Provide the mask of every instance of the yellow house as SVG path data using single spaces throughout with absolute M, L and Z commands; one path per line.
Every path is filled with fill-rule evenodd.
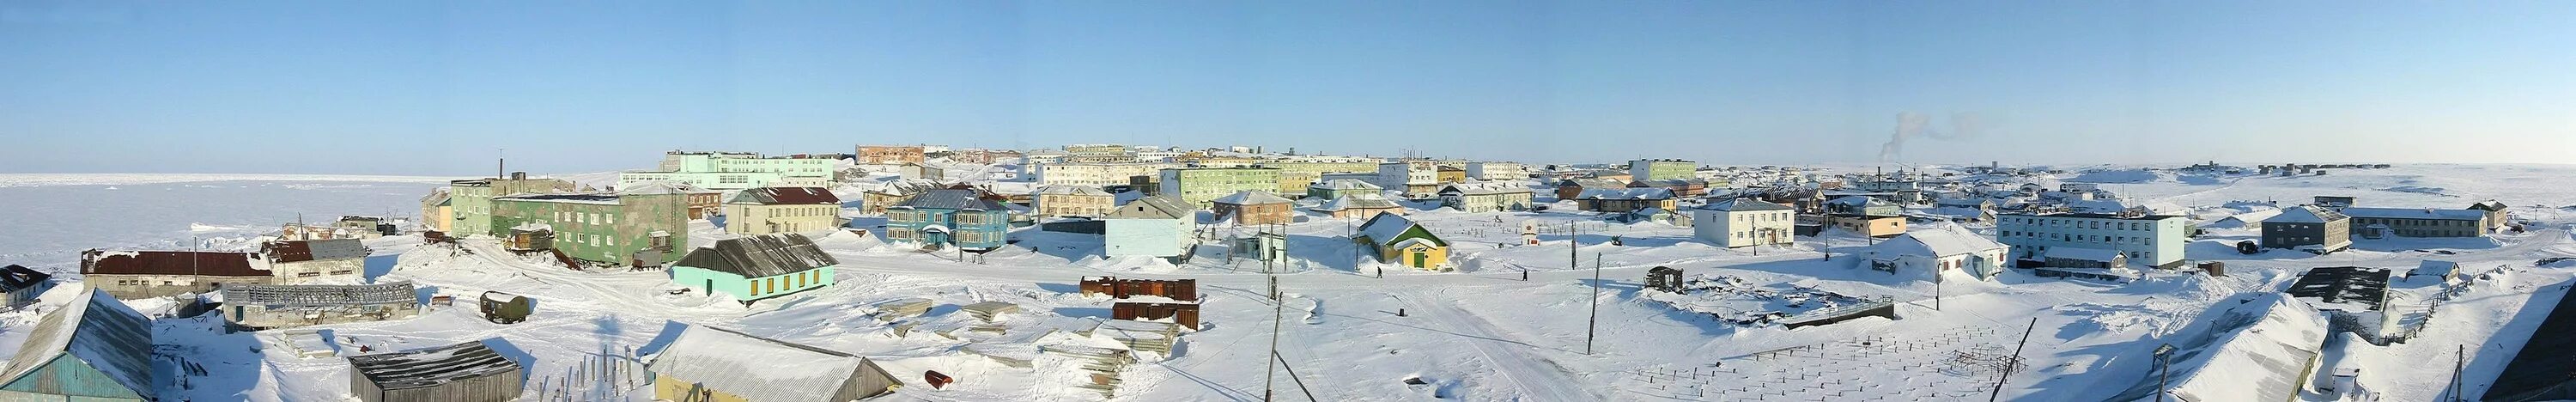
M 652 356 L 646 368 L 655 374 L 653 386 L 656 400 L 698 402 L 844 402 L 890 393 L 903 384 L 867 358 L 815 347 L 756 337 L 732 331 L 703 326 L 688 326 L 666 347 Z
M 446 189 L 441 188 L 422 198 L 422 218 L 420 222 L 423 229 L 444 232 L 452 232 L 453 208 L 450 194 Z
M 1354 240 L 1365 243 L 1374 248 L 1380 261 L 1423 269 L 1448 269 L 1449 244 L 1408 218 L 1397 214 L 1378 214 L 1362 225 Z

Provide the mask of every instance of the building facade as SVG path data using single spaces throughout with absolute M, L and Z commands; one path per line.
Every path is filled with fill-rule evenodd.
M 2050 249 L 2061 248 L 2105 249 L 2121 253 L 2129 263 L 2167 269 L 2176 268 L 2183 264 L 2187 218 L 2180 216 L 2151 215 L 2083 214 L 2068 213 L 2064 214 L 1999 214 L 1996 220 L 1997 241 L 2012 247 L 2013 257 L 2021 259 L 2041 259 Z
M 856 163 L 863 164 L 882 164 L 886 165 L 908 163 L 918 163 L 925 160 L 926 153 L 923 146 L 889 146 L 861 145 L 856 147 L 855 158 Z
M 261 256 L 265 257 L 275 283 L 284 285 L 357 283 L 363 280 L 365 260 L 371 251 L 359 240 L 349 239 L 303 240 L 274 241 L 263 244 Z
M 839 227 L 840 200 L 827 189 L 818 187 L 772 187 L 746 190 L 739 192 L 724 204 L 725 216 L 725 228 L 728 233 L 751 235 L 777 233 L 791 233 L 830 230 Z
M 463 237 L 477 235 L 496 235 L 511 225 L 494 225 L 492 215 L 494 211 L 492 200 L 498 197 L 522 194 L 548 194 L 574 191 L 575 187 L 572 182 L 556 179 L 539 178 L 531 179 L 523 172 L 515 172 L 505 179 L 500 178 L 450 181 L 449 189 L 453 224 L 449 233 L 453 237 Z
M 1794 243 L 1795 210 L 1788 206 L 1744 198 L 1738 198 L 1709 203 L 1693 209 L 1692 226 L 1695 237 L 1722 247 L 1733 248 L 1767 245 L 1786 245 Z
M 2475 209 L 2379 208 L 2349 207 L 2337 211 L 2350 217 L 2352 234 L 2372 239 L 2394 236 L 2399 237 L 2483 237 L 2490 228 L 2487 212 Z
M 756 301 L 829 286 L 835 283 L 837 260 L 823 251 L 808 238 L 797 233 L 781 233 L 720 240 L 711 246 L 694 249 L 674 264 L 670 271 L 671 279 L 675 284 L 709 294 L 723 293 L 746 305 Z
M 1466 173 L 1469 178 L 1477 180 L 1500 181 L 1518 181 L 1528 179 L 1530 174 L 1524 165 L 1514 162 L 1481 162 L 1471 162 L 1465 165 Z
M 1230 221 L 1236 225 L 1263 225 L 1289 223 L 1291 216 L 1292 201 L 1260 190 L 1251 190 L 1239 192 L 1212 200 L 1210 209 L 1217 219 Z
M 1022 171 L 1035 177 L 1037 183 L 1044 186 L 1072 186 L 1105 187 L 1129 184 L 1135 176 L 1157 176 L 1162 169 L 1184 168 L 1181 163 L 1047 163 L 1023 165 Z
M 787 187 L 816 187 L 829 185 L 835 178 L 837 159 L 819 156 L 801 156 L 767 157 L 752 153 L 704 152 L 670 151 L 655 171 L 620 172 L 618 182 L 621 188 L 659 181 L 677 182 L 708 189 L 733 190 L 778 186 Z
M 1637 181 L 1669 179 L 1685 179 L 1696 178 L 1697 163 L 1693 161 L 1676 159 L 1640 159 L 1629 161 L 1628 168 L 1629 180 Z
M 1438 193 L 1443 206 L 1469 213 L 1516 211 L 1527 211 L 1534 205 L 1534 193 L 1519 180 L 1474 182 L 1451 184 L 1443 187 Z
M 504 228 L 533 224 L 550 227 L 553 232 L 552 248 L 572 258 L 610 264 L 642 267 L 661 265 L 672 251 L 688 249 L 685 193 L 665 183 L 647 183 L 614 193 L 554 194 L 502 197 L 494 200 L 494 224 Z
M 273 284 L 275 280 L 264 259 L 253 253 L 168 251 L 127 251 L 111 252 L 89 250 L 83 252 L 81 271 L 86 285 L 119 298 L 134 299 L 174 296 L 189 293 L 205 293 L 229 284 Z
M 926 245 L 950 245 L 969 250 L 989 250 L 1005 245 L 1009 224 L 1009 209 L 994 201 L 982 198 L 976 190 L 939 189 L 928 191 L 886 211 L 888 221 L 885 236 L 889 241 L 911 242 Z
M 1247 167 L 1219 168 L 1197 167 L 1192 168 L 1166 169 L 1159 171 L 1159 183 L 1160 191 L 1156 194 L 1175 197 L 1188 204 L 1201 208 L 1212 207 L 1212 200 L 1239 192 L 1257 190 L 1267 191 L 1278 189 L 1278 168 Z
M 1305 194 L 1305 198 L 1314 199 L 1329 200 L 1353 194 L 1365 193 L 1370 194 L 1383 194 L 1383 188 L 1363 180 L 1358 179 L 1340 178 L 1315 183 L 1308 186 Z
M 1196 210 L 1175 199 L 1158 196 L 1151 196 L 1134 200 L 1120 206 L 1106 215 L 1103 223 L 1104 253 L 1107 257 L 1147 256 L 1154 257 L 1169 257 L 1183 255 L 1192 241 L 1190 234 Z
M 1449 244 L 1415 222 L 1399 214 L 1377 214 L 1360 226 L 1354 240 L 1369 246 L 1378 261 L 1421 269 L 1444 269 L 1449 267 L 1448 256 Z
M 1671 212 L 1677 205 L 1675 198 L 1670 190 L 1661 188 L 1622 188 L 1613 189 L 1586 189 L 1574 199 L 1582 211 L 1613 213 L 1620 213 L 1655 208 Z
M 1386 189 L 1399 191 L 1407 197 L 1429 197 L 1435 194 L 1440 183 L 1436 162 L 1427 160 L 1405 160 L 1378 164 L 1378 175 L 1374 184 Z
M 1088 186 L 1063 185 L 1042 187 L 1034 195 L 1034 207 L 1036 215 L 1048 217 L 1065 217 L 1069 216 L 1092 217 L 1099 217 L 1114 209 L 1115 196 L 1097 188 Z
M 2284 208 L 2278 213 L 2260 222 L 2261 245 L 2266 248 L 2297 248 L 2307 246 L 2316 246 L 2320 252 L 2331 252 L 2348 248 L 2352 243 L 2351 218 L 2335 211 L 2315 206 L 2309 205 Z
M 881 183 L 861 194 L 860 212 L 864 214 L 883 214 L 889 207 L 903 203 L 920 194 L 940 187 L 933 181 L 905 179 Z

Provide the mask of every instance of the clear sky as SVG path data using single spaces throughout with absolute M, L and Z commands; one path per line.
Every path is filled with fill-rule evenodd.
M 462 175 L 489 172 L 495 148 L 506 148 L 514 166 L 543 173 L 649 168 L 662 150 L 847 152 L 858 143 L 922 143 L 1019 148 L 1105 142 L 1193 146 L 1254 145 L 1341 154 L 1399 154 L 1551 162 L 1586 162 L 1662 156 L 1731 165 L 1875 161 L 1905 112 L 1925 115 L 1927 132 L 1905 143 L 1902 160 L 1937 162 L 2571 162 L 2576 156 L 2576 7 L 2566 2 L 2118 1 L 1794 1 L 1328 2 L 1098 1 L 971 2 L 331 1 L 122 2 L 0 1 L 0 172 L 202 172 Z

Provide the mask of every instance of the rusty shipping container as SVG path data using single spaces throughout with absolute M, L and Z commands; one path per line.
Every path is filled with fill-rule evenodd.
M 1084 277 L 1080 284 L 1080 290 L 1084 295 L 1099 294 L 1107 294 L 1115 298 L 1128 298 L 1138 296 L 1155 296 L 1184 301 L 1196 301 L 1198 297 L 1194 279 L 1166 280 L 1120 279 L 1113 277 Z
M 1112 309 L 1112 318 L 1122 320 L 1154 321 L 1168 319 L 1182 326 L 1195 330 L 1199 328 L 1199 305 L 1192 303 L 1161 303 L 1117 302 Z

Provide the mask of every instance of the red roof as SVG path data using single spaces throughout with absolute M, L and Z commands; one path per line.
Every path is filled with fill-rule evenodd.
M 839 199 L 827 189 L 818 187 L 770 187 L 744 190 L 744 193 L 737 197 L 736 201 L 749 201 L 754 203 L 775 205 L 780 204 L 823 204 L 836 205 L 840 203 Z
M 255 256 L 249 253 L 219 252 L 141 251 L 106 253 L 102 257 L 83 266 L 82 273 L 86 275 L 93 274 L 186 275 L 192 274 L 208 276 L 269 276 L 271 271 L 254 268 L 252 264 Z

